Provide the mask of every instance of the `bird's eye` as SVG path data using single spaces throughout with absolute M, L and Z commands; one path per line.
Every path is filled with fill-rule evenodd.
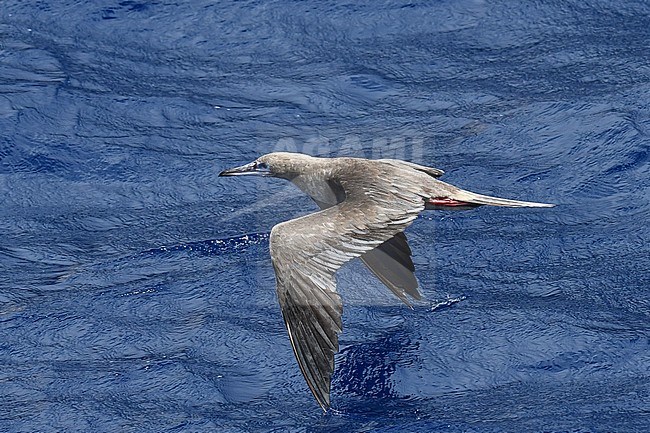
M 266 163 L 262 162 L 258 162 L 255 164 L 255 168 L 259 170 L 268 170 L 268 166 Z

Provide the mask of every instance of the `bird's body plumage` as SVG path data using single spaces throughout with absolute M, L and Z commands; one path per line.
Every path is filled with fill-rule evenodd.
M 496 198 L 466 191 L 436 179 L 444 173 L 437 169 L 398 160 L 372 160 L 357 158 L 318 158 L 300 154 L 279 152 L 265 155 L 249 165 L 225 171 L 220 175 L 249 174 L 253 172 L 289 180 L 314 200 L 321 211 L 278 224 L 271 230 L 270 251 L 276 278 L 276 289 L 285 323 L 298 364 L 319 405 L 325 410 L 330 406 L 330 382 L 334 367 L 334 356 L 338 349 L 338 335 L 341 331 L 342 302 L 336 290 L 335 273 L 343 264 L 357 257 L 402 301 L 409 305 L 409 297 L 420 299 L 411 254 L 404 231 L 424 209 L 468 207 L 487 205 L 515 207 L 549 207 L 553 205 Z

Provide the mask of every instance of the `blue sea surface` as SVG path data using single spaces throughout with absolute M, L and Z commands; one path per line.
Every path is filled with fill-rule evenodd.
M 0 432 L 650 432 L 650 3 L 641 0 L 457 1 L 155 1 L 3 0 L 0 4 Z M 332 387 L 332 411 L 323 415 L 306 385 L 292 353 L 275 294 L 275 279 L 268 251 L 268 234 L 275 224 L 315 211 L 315 205 L 291 185 L 269 178 L 217 178 L 219 172 L 275 150 L 293 150 L 324 156 L 397 157 L 446 170 L 443 180 L 482 194 L 558 204 L 552 209 L 481 208 L 458 212 L 427 211 L 407 230 L 424 300 L 408 309 L 356 261 L 339 272 L 338 287 L 344 301 L 344 327 Z

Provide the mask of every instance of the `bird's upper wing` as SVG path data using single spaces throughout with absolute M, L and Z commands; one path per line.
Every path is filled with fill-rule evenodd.
M 443 175 L 444 171 L 440 169 L 435 168 L 421 165 L 406 161 L 395 159 L 380 159 L 376 161 L 378 161 L 386 163 L 391 165 L 398 166 L 407 167 L 427 174 L 432 177 L 437 178 Z
M 345 201 L 322 211 L 276 225 L 271 232 L 270 247 L 276 278 L 278 298 L 294 352 L 301 370 L 314 396 L 324 410 L 329 407 L 330 380 L 334 369 L 334 355 L 338 350 L 338 334 L 341 330 L 342 302 L 336 291 L 334 274 L 344 263 L 373 249 L 402 231 L 410 225 L 424 207 L 424 198 L 416 193 L 405 192 L 396 187 L 371 194 L 362 188 L 349 194 Z

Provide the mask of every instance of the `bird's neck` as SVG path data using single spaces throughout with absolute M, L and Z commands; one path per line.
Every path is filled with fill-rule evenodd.
M 345 198 L 345 194 L 339 183 L 333 178 L 331 170 L 325 165 L 320 166 L 316 165 L 302 173 L 295 176 L 290 180 L 294 184 L 302 191 L 313 199 L 321 208 L 325 208 L 333 206 L 341 202 Z

